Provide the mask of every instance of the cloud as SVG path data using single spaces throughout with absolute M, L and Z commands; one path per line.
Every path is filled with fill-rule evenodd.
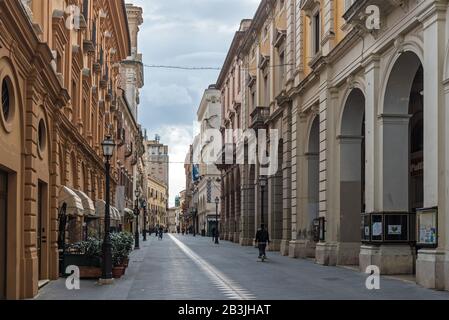
M 225 58 L 233 37 L 242 19 L 253 17 L 261 0 L 132 0 L 134 4 L 142 7 L 144 12 L 144 24 L 140 27 L 139 40 L 139 50 L 143 55 L 144 65 L 168 65 L 221 67 Z M 219 72 L 212 70 L 192 71 L 149 68 L 145 67 L 145 86 L 141 91 L 141 100 L 138 120 L 148 131 L 150 135 L 159 134 L 162 142 L 169 145 L 171 162 L 181 162 L 181 164 L 173 163 L 170 167 L 170 202 L 173 206 L 175 196 L 185 188 L 185 177 L 183 163 L 189 146 L 192 142 L 192 124 L 196 119 L 196 113 L 204 91 L 209 85 L 216 82 Z

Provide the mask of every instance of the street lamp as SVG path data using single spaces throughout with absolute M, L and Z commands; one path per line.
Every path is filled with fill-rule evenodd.
M 135 249 L 140 249 L 139 238 L 139 214 L 140 216 L 139 208 L 139 204 L 140 190 L 137 188 L 135 191 L 136 200 L 135 207 L 136 222 L 135 239 Z
M 147 203 L 145 199 L 142 199 L 142 205 L 144 217 L 143 226 L 143 241 L 147 241 Z
M 219 197 L 217 196 L 215 200 L 216 206 L 216 222 L 215 239 L 215 244 L 219 244 L 219 226 L 218 213 L 218 209 L 220 201 Z
M 105 188 L 105 217 L 104 224 L 105 232 L 103 244 L 103 255 L 102 278 L 100 279 L 100 283 L 105 284 L 109 284 L 113 281 L 112 270 L 112 244 L 110 234 L 110 225 L 111 221 L 110 214 L 110 160 L 113 155 L 115 147 L 115 143 L 111 136 L 107 136 L 105 140 L 102 143 L 103 154 L 105 158 L 105 173 L 106 177 Z
M 196 208 L 192 208 L 192 212 L 193 224 L 193 237 L 196 237 L 196 217 L 197 213 L 196 215 L 197 211 Z
M 261 176 L 260 178 L 261 196 L 261 225 L 263 225 L 265 224 L 264 217 L 264 198 L 265 188 L 267 184 L 267 180 L 265 176 Z

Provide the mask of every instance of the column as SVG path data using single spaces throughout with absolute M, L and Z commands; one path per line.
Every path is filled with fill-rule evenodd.
M 447 133 L 447 116 L 445 97 L 445 89 L 441 80 L 446 78 L 444 77 L 446 46 L 446 13 L 447 3 L 443 1 L 435 1 L 422 12 L 419 18 L 423 25 L 424 57 L 423 61 L 424 77 L 424 208 L 438 207 L 438 229 L 439 247 L 435 250 L 419 250 L 416 268 L 417 282 L 423 287 L 442 290 L 449 289 L 449 248 L 448 235 L 449 229 L 447 215 L 446 191 L 447 177 L 447 152 L 448 148 Z M 439 175 L 445 168 L 446 175 Z

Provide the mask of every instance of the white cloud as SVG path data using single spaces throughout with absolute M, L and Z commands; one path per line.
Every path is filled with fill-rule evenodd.
M 158 83 L 151 83 L 145 87 L 143 94 L 146 95 L 146 99 L 151 103 L 151 108 L 157 108 L 166 106 L 181 105 L 190 105 L 194 103 L 191 96 L 186 88 L 175 84 L 166 85 L 162 85 Z

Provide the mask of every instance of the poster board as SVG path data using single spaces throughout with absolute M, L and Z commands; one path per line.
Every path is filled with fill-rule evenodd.
M 417 246 L 423 247 L 436 248 L 438 245 L 438 208 L 431 208 L 429 209 L 421 209 L 417 210 Z

